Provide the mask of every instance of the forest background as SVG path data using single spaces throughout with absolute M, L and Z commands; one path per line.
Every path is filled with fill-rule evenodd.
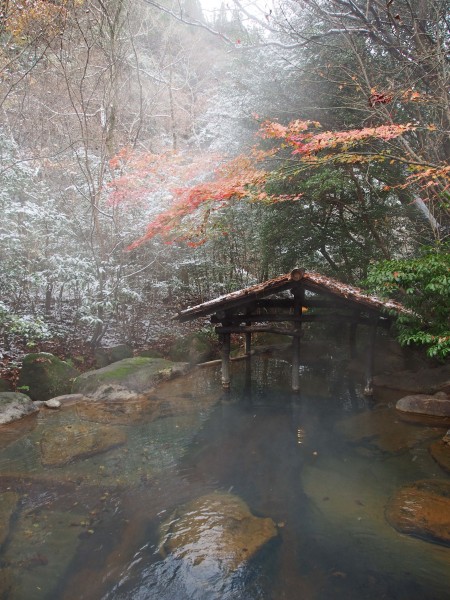
M 121 340 L 138 347 L 163 343 L 176 333 L 168 319 L 176 310 L 301 267 L 320 272 L 406 302 L 415 315 L 397 328 L 403 343 L 424 344 L 431 356 L 443 358 L 450 353 L 450 294 L 449 85 L 449 0 L 275 0 L 269 3 L 230 0 L 217 8 L 190 0 L 0 0 L 0 289 L 0 347 L 2 368 L 10 368 L 22 353 L 38 346 L 83 359 L 91 348 Z

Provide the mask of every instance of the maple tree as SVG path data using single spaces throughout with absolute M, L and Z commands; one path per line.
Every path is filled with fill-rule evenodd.
M 397 163 L 405 164 L 410 172 L 398 186 L 403 189 L 413 186 L 429 188 L 436 187 L 441 195 L 448 190 L 448 165 L 434 166 L 407 158 L 395 152 L 395 147 L 389 147 L 388 143 L 407 134 L 418 130 L 420 126 L 413 124 L 391 124 L 340 131 L 323 131 L 319 122 L 296 120 L 285 126 L 277 122 L 265 121 L 261 124 L 260 135 L 263 140 L 276 140 L 277 144 L 269 150 L 254 150 L 251 155 L 241 155 L 226 163 L 216 170 L 214 179 L 186 187 L 172 188 L 173 200 L 169 208 L 161 212 L 148 226 L 145 234 L 128 248 L 132 250 L 158 234 L 173 239 L 188 239 L 191 246 L 204 242 L 208 218 L 211 212 L 227 206 L 231 201 L 244 199 L 272 204 L 279 202 L 300 200 L 302 193 L 277 194 L 268 192 L 268 184 L 277 179 L 291 179 L 301 171 L 320 168 L 326 165 L 359 165 L 377 162 Z M 194 227 L 186 228 L 185 218 L 202 211 L 202 215 Z M 260 163 L 266 163 L 283 159 L 284 165 L 276 170 L 260 167 Z M 442 202 L 443 209 L 447 210 L 446 203 Z M 124 192 L 116 191 L 116 197 Z M 433 130 L 432 126 L 421 129 Z M 112 184 L 118 186 L 120 181 Z

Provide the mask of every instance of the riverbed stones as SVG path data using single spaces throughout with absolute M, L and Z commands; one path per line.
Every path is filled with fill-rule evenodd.
M 0 425 L 11 423 L 24 417 L 32 414 L 38 412 L 38 408 L 27 395 L 16 392 L 0 392 Z
M 426 422 L 431 422 L 445 426 L 450 424 L 450 398 L 444 392 L 439 392 L 434 395 L 422 394 L 408 395 L 398 400 L 395 407 L 402 417 L 411 420 L 416 420 Z
M 383 407 L 372 411 L 366 411 L 337 422 L 334 429 L 349 442 L 364 450 L 395 454 L 403 452 L 428 440 L 433 440 L 441 435 L 441 429 L 433 427 L 416 427 L 400 420 L 397 413 L 393 409 Z
M 252 514 L 244 501 L 233 494 L 216 492 L 200 497 L 179 508 L 173 516 L 161 526 L 160 552 L 164 555 L 170 553 L 173 558 L 181 560 L 192 568 L 203 570 L 205 577 L 219 570 L 222 574 L 232 573 L 252 557 L 268 542 L 277 536 L 277 529 L 272 519 L 256 517 Z
M 73 392 L 83 394 L 87 396 L 92 396 L 100 387 L 108 385 L 117 385 L 128 390 L 138 393 L 149 392 L 157 383 L 187 372 L 188 366 L 186 363 L 176 363 L 158 358 L 135 357 L 126 359 L 116 362 L 98 370 L 87 372 L 81 375 L 74 381 Z
M 43 353 L 37 353 L 29 354 L 24 357 L 18 383 L 19 388 L 23 386 L 32 400 L 44 401 L 70 392 L 73 380 L 77 377 L 78 371 L 68 364 L 50 353 Z
M 17 507 L 19 500 L 19 496 L 16 492 L 7 491 L 0 494 L 0 547 L 2 546 L 8 536 L 10 523 L 12 515 Z M 2 597 L 0 594 L 0 598 Z
M 65 465 L 78 459 L 88 457 L 105 452 L 110 449 L 126 443 L 126 436 L 124 432 L 117 428 L 87 423 L 74 423 L 69 425 L 50 427 L 44 434 L 40 443 L 41 461 L 44 466 L 57 467 Z
M 450 482 L 446 480 L 422 480 L 400 489 L 390 500 L 386 507 L 386 517 L 389 523 L 399 532 L 450 546 Z

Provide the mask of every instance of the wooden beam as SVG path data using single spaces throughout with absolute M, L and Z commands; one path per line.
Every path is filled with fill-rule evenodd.
M 256 333 L 272 333 L 294 337 L 300 335 L 294 330 L 285 330 L 273 327 L 260 325 L 262 326 L 234 326 L 216 327 L 215 329 L 216 333 L 221 334 L 229 334 L 233 333 L 237 334 Z

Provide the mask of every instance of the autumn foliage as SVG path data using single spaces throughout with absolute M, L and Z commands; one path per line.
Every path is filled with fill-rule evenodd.
M 278 195 L 268 194 L 267 183 L 274 174 L 266 166 L 271 159 L 286 160 L 286 150 L 290 156 L 288 163 L 291 171 L 315 168 L 325 164 L 361 164 L 375 161 L 392 163 L 403 162 L 409 170 L 409 175 L 397 187 L 419 186 L 424 187 L 440 186 L 440 190 L 448 188 L 448 178 L 450 167 L 441 164 L 437 166 L 417 163 L 395 153 L 395 147 L 389 147 L 389 143 L 420 129 L 416 124 L 388 124 L 340 131 L 322 130 L 320 123 L 306 120 L 296 120 L 286 125 L 271 121 L 263 121 L 260 126 L 259 137 L 272 148 L 266 150 L 256 149 L 246 155 L 241 155 L 211 170 L 213 159 L 189 161 L 181 154 L 171 152 L 160 155 L 136 154 L 130 149 L 125 149 L 111 161 L 111 167 L 118 174 L 111 183 L 109 201 L 114 203 L 141 199 L 147 194 L 163 185 L 170 194 L 170 206 L 161 212 L 149 224 L 144 235 L 130 245 L 128 249 L 133 249 L 157 235 L 161 235 L 168 240 L 183 240 L 193 247 L 205 242 L 207 224 L 212 212 L 224 207 L 231 201 L 246 199 L 252 201 L 271 203 L 298 200 L 302 194 Z M 183 185 L 175 185 L 176 180 L 190 183 Z M 201 174 L 209 171 L 209 175 L 202 179 Z M 421 127 L 432 132 L 433 127 Z M 174 168 L 177 172 L 177 178 L 173 177 Z M 282 176 L 282 171 L 278 171 L 278 176 Z

